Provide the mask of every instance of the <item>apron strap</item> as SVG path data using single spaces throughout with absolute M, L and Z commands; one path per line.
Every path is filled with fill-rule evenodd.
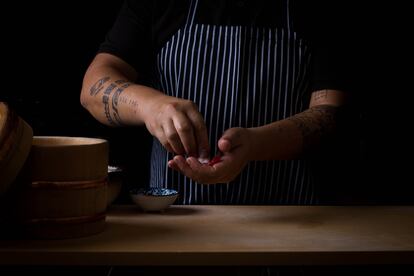
M 186 21 L 186 28 L 194 24 L 194 21 L 197 10 L 198 4 L 198 0 L 191 0 L 190 2 L 190 6 Z M 290 0 L 286 0 L 286 28 L 288 32 L 290 32 L 292 25 L 292 21 L 293 21 L 291 12 L 290 11 L 290 4 L 291 6 Z
M 191 0 L 190 4 L 190 8 L 187 17 L 186 24 L 185 28 L 187 28 L 192 25 L 194 24 L 194 20 L 198 5 L 198 0 Z
M 290 33 L 292 25 L 293 19 L 292 21 L 292 17 L 290 11 L 290 0 L 286 0 L 286 28 L 288 32 L 289 33 Z

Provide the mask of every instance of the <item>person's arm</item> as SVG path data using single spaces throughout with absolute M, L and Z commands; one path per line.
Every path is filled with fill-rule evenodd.
M 121 59 L 109 54 L 98 54 L 88 68 L 83 80 L 80 100 L 82 105 L 100 122 L 107 125 L 114 126 L 139 124 L 143 124 L 142 112 L 139 112 L 137 100 L 131 91 L 138 88 L 133 84 L 137 76 L 136 71 L 128 64 Z
M 249 160 L 290 159 L 295 159 L 305 152 L 311 151 L 318 147 L 322 142 L 334 132 L 336 124 L 336 119 L 338 108 L 344 103 L 344 92 L 333 90 L 321 90 L 312 93 L 310 104 L 308 109 L 291 117 L 260 127 L 249 129 L 252 140 L 251 151 L 249 155 Z M 225 136 L 221 139 L 226 139 Z
M 333 90 L 322 90 L 312 93 L 309 109 L 293 116 L 264 126 L 253 128 L 232 128 L 226 131 L 218 142 L 218 146 L 222 154 L 220 162 L 212 166 L 204 165 L 200 164 L 195 158 L 189 158 L 185 159 L 181 156 L 176 156 L 169 163 L 170 167 L 179 171 L 198 182 L 207 184 L 214 183 L 222 183 L 231 181 L 239 174 L 248 161 L 259 160 L 282 160 L 298 158 L 302 153 L 319 146 L 323 140 L 334 132 L 336 123 L 336 113 L 344 101 L 344 92 Z
M 110 126 L 131 125 L 145 125 L 151 134 L 160 140 L 166 149 L 177 154 L 185 154 L 207 158 L 209 151 L 209 146 L 206 127 L 204 121 L 195 104 L 189 101 L 168 96 L 163 93 L 152 88 L 134 83 L 138 73 L 129 64 L 114 55 L 102 53 L 96 56 L 86 72 L 81 93 L 81 104 L 100 122 Z

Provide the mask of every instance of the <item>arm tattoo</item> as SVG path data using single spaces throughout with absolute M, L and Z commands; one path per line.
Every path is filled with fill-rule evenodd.
M 126 83 L 128 82 L 124 80 L 118 80 L 114 82 L 119 85 Z
M 314 95 L 313 96 L 315 101 L 321 100 L 322 99 L 326 99 L 328 95 L 328 90 L 323 90 L 315 92 L 314 91 Z
M 113 83 L 109 85 L 104 92 L 102 99 L 102 100 L 104 104 L 104 110 L 105 116 L 110 125 L 116 125 L 111 116 L 110 112 L 109 101 L 109 97 L 113 90 L 116 86 L 117 85 Z
M 302 145 L 305 152 L 313 149 L 322 143 L 326 138 L 332 134 L 335 128 L 335 124 L 337 113 L 337 108 L 329 105 L 320 105 L 311 108 L 288 119 L 290 121 L 294 123 L 301 133 L 303 141 Z
M 133 109 L 132 109 L 135 114 L 136 112 L 136 108 L 138 107 L 138 103 L 137 101 L 126 96 L 122 96 L 122 95 L 120 96 L 118 101 L 124 104 L 129 105 L 133 107 Z
M 104 85 L 104 84 L 111 78 L 107 76 L 105 77 L 104 77 L 99 80 L 92 86 L 90 90 L 90 94 L 91 96 L 95 96 L 102 90 Z
M 126 83 L 124 84 L 116 90 L 112 98 L 112 107 L 114 118 L 116 121 L 118 125 L 122 125 L 121 120 L 119 115 L 118 106 L 118 100 L 120 95 L 124 90 L 126 88 L 130 86 L 130 83 Z
M 104 105 L 104 110 L 105 116 L 109 124 L 116 126 L 117 125 L 122 125 L 122 122 L 120 117 L 118 108 L 119 98 L 120 94 L 124 91 L 124 89 L 130 86 L 130 85 L 131 84 L 124 80 L 117 80 L 109 85 L 104 92 L 102 97 L 102 101 Z M 109 105 L 110 99 L 112 93 L 112 100 L 111 98 L 112 103 L 110 107 L 110 103 Z M 111 113 L 111 108 L 112 106 L 112 111 Z

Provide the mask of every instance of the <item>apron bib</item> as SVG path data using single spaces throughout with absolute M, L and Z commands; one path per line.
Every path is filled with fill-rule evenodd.
M 289 0 L 286 0 L 284 26 L 277 28 L 269 28 L 246 26 L 224 26 L 200 24 L 195 23 L 195 17 L 199 0 L 192 0 L 185 25 L 174 34 L 157 55 L 157 65 L 159 76 L 158 89 L 171 96 L 190 100 L 196 103 L 206 122 L 213 155 L 217 148 L 217 141 L 225 130 L 232 127 L 256 127 L 289 117 L 306 109 L 308 96 L 309 72 L 311 53 L 305 41 L 300 38 L 291 30 L 292 20 L 289 10 Z M 315 204 L 316 200 L 313 177 L 309 166 L 305 160 L 259 161 L 249 162 L 237 179 L 229 183 L 210 185 L 202 185 L 168 168 L 167 163 L 173 156 L 165 150 L 158 140 L 154 138 L 151 159 L 150 186 L 177 189 L 180 194 L 178 204 Z

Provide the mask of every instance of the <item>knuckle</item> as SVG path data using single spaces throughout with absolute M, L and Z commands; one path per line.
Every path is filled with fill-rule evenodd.
M 195 127 L 198 132 L 203 132 L 207 130 L 207 129 L 204 123 L 201 122 L 196 124 L 195 123 Z
M 198 111 L 199 109 L 197 104 L 193 102 L 191 102 L 191 107 L 196 110 Z
M 182 132 L 186 133 L 191 132 L 192 128 L 190 124 L 188 123 L 182 123 L 177 126 L 177 130 L 180 132 Z
M 185 105 L 192 109 L 198 110 L 198 108 L 197 103 L 196 105 L 193 101 L 189 100 L 185 100 Z
M 171 153 L 174 153 L 174 151 L 169 143 L 166 143 L 164 146 L 167 151 Z
M 157 129 L 155 124 L 152 121 L 150 122 L 147 121 L 146 123 L 146 127 L 150 133 L 154 135 L 155 133 L 156 135 L 156 131 L 155 130 Z
M 166 138 L 163 132 L 158 130 L 154 130 L 152 134 L 162 143 L 166 141 Z
M 165 111 L 169 113 L 170 112 L 174 113 L 177 112 L 178 107 L 176 102 L 170 102 L 166 104 L 164 108 Z
M 167 138 L 169 141 L 173 141 L 177 140 L 179 136 L 178 135 L 176 132 L 171 132 L 166 134 Z
M 164 139 L 159 139 L 160 143 L 164 146 L 163 147 L 169 151 L 170 151 L 171 147 L 169 143 Z

